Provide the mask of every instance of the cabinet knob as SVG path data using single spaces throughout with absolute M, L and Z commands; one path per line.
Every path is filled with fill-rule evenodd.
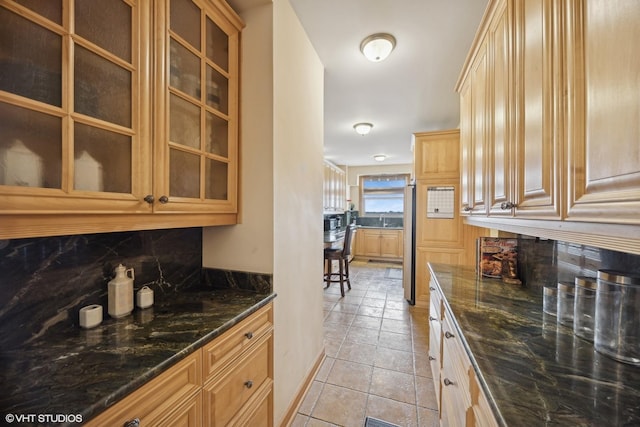
M 429 316 L 429 320 L 431 321 L 435 321 L 439 319 L 436 318 L 431 316 Z
M 155 199 L 153 195 L 149 194 L 144 197 L 144 201 L 149 204 L 153 204 L 153 203 Z
M 435 291 L 436 289 L 436 288 L 432 286 L 429 288 L 431 291 Z
M 430 361 L 436 360 L 436 358 L 430 355 L 428 356 Z
M 123 427 L 139 427 L 140 425 L 140 421 L 138 418 L 134 418 L 136 419 L 133 419 L 124 423 Z
M 448 338 L 453 338 L 456 336 L 448 331 L 445 332 L 445 337 Z
M 518 205 L 512 202 L 502 202 L 500 206 L 501 209 L 503 210 L 507 210 L 518 207 L 516 206 Z
M 245 333 L 246 338 L 248 339 L 252 339 L 253 338 L 253 334 L 250 330 L 250 332 Z
M 248 389 L 252 388 L 253 384 L 252 380 L 247 380 L 244 384 L 247 389 L 248 387 Z
M 464 206 L 463 209 L 464 212 L 469 212 L 473 210 L 473 208 L 469 206 Z
M 447 386 L 454 385 L 455 383 L 447 378 L 445 378 L 443 382 L 444 382 L 445 386 Z
M 162 204 L 164 204 L 168 203 L 169 199 L 167 196 L 164 195 L 159 198 L 159 202 Z

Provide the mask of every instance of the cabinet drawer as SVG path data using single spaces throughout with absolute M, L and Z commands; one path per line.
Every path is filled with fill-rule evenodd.
M 128 421 L 136 418 L 140 419 L 141 425 L 157 425 L 160 421 L 168 416 L 177 415 L 177 408 L 184 402 L 199 393 L 202 382 L 202 372 L 201 353 L 198 351 L 169 369 L 160 376 L 154 379 L 131 394 L 87 423 L 88 427 L 115 426 L 122 426 Z
M 458 335 L 446 313 L 442 325 L 442 365 L 443 367 L 441 377 L 443 388 L 443 395 L 446 389 L 454 390 L 459 400 L 465 402 L 465 408 L 471 406 L 471 399 L 469 385 L 469 370 L 471 366 L 470 362 Z
M 266 333 L 271 331 L 273 326 L 272 319 L 272 304 L 268 304 L 246 319 L 226 332 L 220 337 L 208 345 L 203 348 L 203 357 L 204 381 L 205 383 L 211 379 L 236 357 L 255 342 Z
M 211 382 L 204 387 L 204 425 L 211 426 L 216 425 L 225 426 L 256 393 L 260 393 L 266 387 L 271 388 L 272 382 L 270 375 L 270 352 L 271 336 L 266 336 L 254 347 L 223 373 L 220 379 Z

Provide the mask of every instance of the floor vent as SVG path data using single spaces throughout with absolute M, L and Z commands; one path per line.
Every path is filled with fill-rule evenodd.
M 364 427 L 399 427 L 397 425 L 374 418 L 370 417 L 366 417 Z

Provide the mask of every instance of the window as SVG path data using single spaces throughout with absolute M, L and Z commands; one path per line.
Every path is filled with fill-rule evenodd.
M 397 174 L 395 175 L 378 175 L 360 176 L 359 180 L 360 188 L 360 214 L 364 216 L 373 215 L 402 216 L 404 208 L 404 191 L 409 179 L 409 174 Z

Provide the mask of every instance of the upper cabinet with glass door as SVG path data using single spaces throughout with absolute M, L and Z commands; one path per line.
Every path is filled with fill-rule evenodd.
M 141 30 L 145 12 L 134 2 L 115 1 L 99 2 L 88 0 L 64 1 L 60 0 L 38 1 L 2 1 L 0 5 L 0 199 L 2 203 L 0 215 L 37 213 L 86 212 L 151 212 L 151 206 L 144 202 L 145 192 L 151 187 L 144 117 L 147 106 L 144 89 L 148 82 L 148 67 L 140 58 L 146 57 L 147 35 Z
M 167 80 L 159 80 L 157 85 L 158 101 L 167 107 L 158 109 L 156 130 L 158 137 L 156 144 L 155 194 L 161 195 L 156 209 L 164 211 L 194 211 L 237 212 L 237 191 L 239 52 L 239 33 L 242 23 L 222 3 L 193 0 L 170 0 L 158 9 L 158 33 L 166 35 L 157 48 L 158 68 L 166 70 Z
M 97 2 L 93 0 L 1 0 L 0 5 L 0 223 L 0 238 L 206 225 L 235 224 L 237 209 L 238 144 L 239 40 L 242 21 L 223 0 L 112 0 Z M 159 212 L 177 212 L 181 216 L 153 215 Z

